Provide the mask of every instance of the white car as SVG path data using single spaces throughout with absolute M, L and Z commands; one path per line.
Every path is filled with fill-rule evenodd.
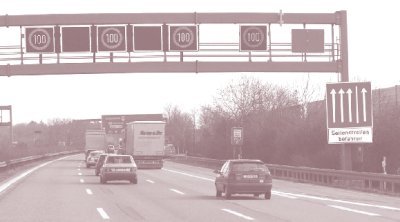
M 95 166 L 100 156 L 100 155 L 104 153 L 105 152 L 101 150 L 98 150 L 90 152 L 87 158 L 86 163 L 86 167 L 88 168 L 92 166 Z

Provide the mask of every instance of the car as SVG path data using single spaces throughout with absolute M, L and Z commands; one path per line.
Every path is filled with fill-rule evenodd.
M 114 145 L 109 144 L 107 147 L 107 153 L 114 153 L 115 152 L 115 148 Z
M 138 181 L 137 170 L 137 166 L 132 156 L 128 155 L 121 155 L 115 154 L 113 155 L 107 155 L 104 161 L 104 163 L 100 170 L 100 182 L 103 184 L 109 181 L 126 180 L 136 185 Z
M 220 169 L 213 171 L 218 174 L 215 180 L 216 194 L 217 197 L 221 197 L 223 192 L 225 194 L 225 198 L 228 199 L 234 194 L 252 194 L 256 197 L 258 197 L 262 194 L 264 194 L 266 200 L 271 198 L 272 181 L 272 177 L 269 170 L 265 164 L 261 160 L 249 159 L 233 159 L 231 160 L 227 160 Z
M 100 156 L 100 155 L 104 153 L 104 151 L 100 150 L 96 150 L 91 152 L 90 152 L 87 158 L 86 165 L 87 168 L 90 168 L 91 166 L 95 166 Z
M 98 160 L 95 166 L 95 175 L 98 176 L 100 172 L 100 170 L 104 163 L 104 161 L 107 155 L 112 155 L 110 154 L 105 153 L 100 155 Z
M 86 162 L 88 157 L 90 153 L 90 152 L 95 151 L 97 150 L 95 149 L 89 149 L 85 150 L 85 160 Z

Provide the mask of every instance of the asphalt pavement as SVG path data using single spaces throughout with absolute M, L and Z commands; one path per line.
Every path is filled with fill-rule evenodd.
M 215 191 L 214 182 L 215 174 L 209 169 L 184 165 L 166 161 L 163 169 L 138 170 L 138 185 L 122 181 L 109 182 L 105 184 L 100 184 L 99 177 L 94 175 L 94 168 L 88 169 L 84 166 L 83 155 L 79 154 L 44 163 L 19 174 L 14 177 L 0 183 L 0 221 L 11 222 L 38 221 L 42 222 L 93 221 L 152 221 L 156 222 L 165 221 L 202 221 L 261 221 L 278 222 L 297 221 L 301 222 L 324 221 L 378 221 L 400 221 L 400 198 L 387 196 L 277 180 L 273 180 L 273 194 L 271 200 L 267 200 L 249 195 L 235 195 L 229 200 L 215 197 Z

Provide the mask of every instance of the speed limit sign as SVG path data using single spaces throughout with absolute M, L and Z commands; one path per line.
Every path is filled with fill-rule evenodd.
M 53 53 L 54 51 L 54 32 L 53 28 L 45 27 L 37 27 L 33 28 L 25 28 L 26 44 L 26 52 L 29 53 Z
M 100 26 L 102 27 L 98 27 L 98 51 L 108 51 L 112 52 L 119 51 L 126 51 L 125 26 Z
M 192 26 L 170 26 L 169 35 L 170 40 L 169 43 L 169 47 L 170 51 L 198 51 L 198 27 L 194 25 Z
M 251 26 L 243 25 L 241 26 L 240 27 L 240 51 L 266 51 L 267 49 L 267 26 Z

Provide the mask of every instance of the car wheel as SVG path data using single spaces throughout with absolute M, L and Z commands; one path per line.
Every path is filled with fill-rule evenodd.
M 102 176 L 100 176 L 100 181 L 103 185 L 104 184 L 106 183 L 106 179 Z
M 230 199 L 231 198 L 231 194 L 227 186 L 225 186 L 224 193 L 225 193 L 225 197 L 226 199 Z
M 216 197 L 221 197 L 221 193 L 222 193 L 220 190 L 219 192 L 217 188 L 216 190 Z
M 132 178 L 131 183 L 135 184 L 139 183 L 138 182 L 137 178 L 134 179 L 133 180 Z
M 271 191 L 269 191 L 265 193 L 265 199 L 269 199 L 267 200 L 271 199 Z

